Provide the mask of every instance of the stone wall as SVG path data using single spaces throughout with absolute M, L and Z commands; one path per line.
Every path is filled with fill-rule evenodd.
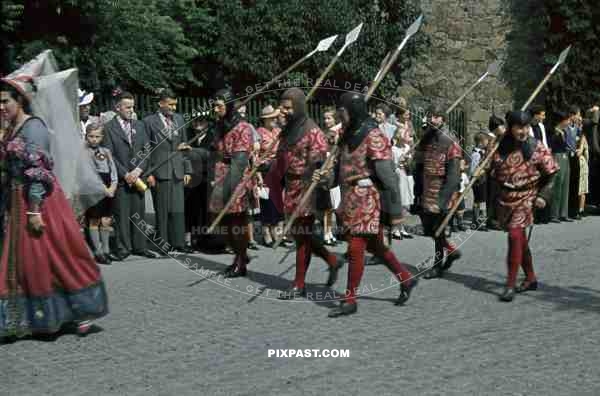
M 498 78 L 488 78 L 463 100 L 459 107 L 465 110 L 467 117 L 467 147 L 472 144 L 473 136 L 482 129 L 486 129 L 491 111 L 503 116 L 513 106 L 520 107 L 543 77 L 544 69 L 540 60 L 543 55 L 543 32 L 545 27 L 539 0 L 520 1 L 516 0 L 421 0 L 419 5 L 424 15 L 424 23 L 419 34 L 426 34 L 431 44 L 426 53 L 420 54 L 412 67 L 402 74 L 402 84 L 398 93 L 418 105 L 426 106 L 430 100 L 441 101 L 444 106 L 449 106 L 486 71 L 487 67 L 497 59 L 505 60 L 504 66 Z

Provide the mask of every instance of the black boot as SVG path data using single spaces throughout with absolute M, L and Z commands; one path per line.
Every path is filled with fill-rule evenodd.
M 436 278 L 441 277 L 440 263 L 437 264 L 426 272 L 423 276 L 426 279 L 432 279 Z
M 333 318 L 335 318 L 341 316 L 349 315 L 353 314 L 357 312 L 357 305 L 356 303 L 352 304 L 347 303 L 343 301 L 342 301 L 338 307 L 334 308 L 329 312 L 328 317 Z
M 443 266 L 443 270 L 445 271 L 451 268 L 453 262 L 461 258 L 462 257 L 462 253 L 457 249 L 456 249 L 449 254 L 448 254 L 445 260 L 445 262 Z
M 412 278 L 414 279 L 411 279 L 401 283 L 400 288 L 400 294 L 398 298 L 395 303 L 395 305 L 403 305 L 407 302 L 410 297 L 412 290 L 417 286 L 418 280 L 417 278 Z
M 280 293 L 277 299 L 284 300 L 291 300 L 299 298 L 303 296 L 305 296 L 305 288 L 300 288 L 296 286 L 294 286 L 289 289 L 281 292 Z
M 513 288 L 506 287 L 503 292 L 500 296 L 499 299 L 504 302 L 510 302 L 514 299 L 515 295 L 515 289 Z

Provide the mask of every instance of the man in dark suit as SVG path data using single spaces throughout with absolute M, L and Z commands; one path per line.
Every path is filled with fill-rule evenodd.
M 182 116 L 176 113 L 177 100 L 172 92 L 165 90 L 159 95 L 159 111 L 148 116 L 143 120 L 151 140 L 151 163 L 157 167 L 149 178 L 149 184 L 153 191 L 153 194 L 157 228 L 160 236 L 164 242 L 171 246 L 173 250 L 183 252 L 191 252 L 185 245 L 184 186 L 190 183 L 192 172 L 191 162 L 183 154 L 173 155 L 181 144 L 187 142 L 187 136 L 185 122 Z M 163 249 L 158 253 L 163 255 L 169 252 Z
M 117 222 L 117 251 L 112 253 L 116 259 L 121 260 L 132 254 L 155 258 L 153 254 L 146 249 L 146 237 L 138 224 L 137 219 L 143 219 L 145 212 L 145 203 L 144 194 L 136 186 L 136 182 L 140 182 L 143 174 L 149 166 L 149 160 L 145 158 L 150 148 L 149 137 L 143 122 L 133 119 L 134 107 L 134 98 L 129 92 L 122 92 L 118 98 L 116 106 L 116 116 L 103 127 L 105 131 L 103 145 L 111 150 L 117 169 L 119 184 L 115 198 L 114 215 Z
M 546 148 L 550 149 L 550 136 L 547 132 L 544 123 L 546 116 L 546 112 L 544 107 L 540 105 L 536 105 L 531 108 L 532 121 L 531 122 L 531 129 L 534 138 L 542 143 Z M 550 205 L 547 205 L 543 208 L 535 208 L 534 211 L 535 223 L 537 224 L 541 223 L 546 224 L 550 221 Z

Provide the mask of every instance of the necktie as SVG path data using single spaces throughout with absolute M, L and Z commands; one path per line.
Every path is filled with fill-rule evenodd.
M 129 144 L 131 145 L 133 140 L 133 136 L 131 122 L 130 120 L 124 120 L 123 122 L 124 128 Z

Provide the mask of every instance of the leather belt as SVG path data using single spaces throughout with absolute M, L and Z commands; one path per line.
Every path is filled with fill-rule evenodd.
M 345 184 L 347 184 L 351 186 L 365 187 L 369 187 L 374 185 L 373 181 L 368 177 L 363 177 L 361 178 L 349 178 L 345 180 Z

